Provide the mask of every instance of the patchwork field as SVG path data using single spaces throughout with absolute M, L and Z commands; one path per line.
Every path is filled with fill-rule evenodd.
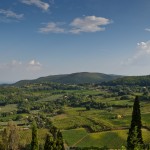
M 50 84 L 44 83 L 46 84 L 35 84 L 28 86 L 17 88 L 12 87 L 7 89 L 3 88 L 0 89 L 2 94 L 1 93 L 0 122 L 1 133 L 7 125 L 9 121 L 15 122 L 21 129 L 19 132 L 20 138 L 20 144 L 27 146 L 31 141 L 31 125 L 34 119 L 36 121 L 38 128 L 38 137 L 40 145 L 44 146 L 45 138 L 46 134 L 53 125 L 62 131 L 64 141 L 66 146 L 73 147 L 89 147 L 93 146 L 98 147 L 102 147 L 106 146 L 109 148 L 120 148 L 126 145 L 127 133 L 130 126 L 132 115 L 133 104 L 135 95 L 141 96 L 140 104 L 142 124 L 143 124 L 143 137 L 145 143 L 150 143 L 150 131 L 145 129 L 150 128 L 150 102 L 148 98 L 150 99 L 150 95 L 146 97 L 147 99 L 146 101 L 142 89 L 144 88 L 140 87 L 126 87 L 122 86 L 116 87 L 102 87 L 94 85 L 82 85 L 84 86 L 72 85 Z M 23 128 L 28 128 L 27 130 L 23 130 Z
M 109 148 L 119 149 L 120 148 L 124 145 L 126 145 L 126 142 L 128 130 L 118 130 L 102 132 L 94 133 L 88 133 L 85 129 L 81 128 L 80 129 L 76 129 L 70 130 L 62 131 L 65 142 L 69 145 L 67 146 L 75 147 L 73 146 L 84 147 L 92 147 L 90 146 L 102 147 L 107 146 Z M 149 143 L 150 139 L 150 131 L 143 129 L 143 138 L 145 143 Z

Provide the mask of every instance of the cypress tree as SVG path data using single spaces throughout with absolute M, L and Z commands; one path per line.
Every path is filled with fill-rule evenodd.
M 50 139 L 50 134 L 47 134 L 44 147 L 44 150 L 51 150 L 52 148 L 52 143 Z
M 37 131 L 37 127 L 36 122 L 33 122 L 32 131 L 32 137 L 31 146 L 31 150 L 38 150 L 38 144 Z
M 58 130 L 54 125 L 52 128 L 51 126 L 50 133 L 51 134 L 47 134 L 44 147 L 44 150 L 65 150 L 63 141 L 62 132 L 61 134 L 60 130 Z
M 62 132 L 61 134 L 60 130 L 58 130 L 57 135 L 57 144 L 56 144 L 59 150 L 65 150 L 64 146 Z
M 142 132 L 141 128 L 142 126 L 141 117 L 140 106 L 138 97 L 136 96 L 133 107 L 132 117 L 131 124 L 130 126 L 128 135 L 127 140 L 127 147 L 129 150 L 133 150 L 138 147 L 141 147 L 143 145 Z
M 55 141 L 56 138 L 57 140 L 57 128 L 54 126 L 53 125 L 50 129 L 50 133 L 51 133 Z

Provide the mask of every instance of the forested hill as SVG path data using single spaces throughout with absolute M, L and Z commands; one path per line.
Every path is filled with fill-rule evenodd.
M 80 73 L 67 74 L 61 75 L 53 75 L 45 77 L 41 77 L 37 79 L 33 80 L 23 80 L 19 81 L 14 84 L 16 86 L 21 86 L 26 84 L 35 83 L 52 82 L 56 83 L 71 84 L 76 84 L 93 83 L 100 83 L 105 81 L 109 81 L 122 77 L 118 75 L 109 75 L 101 73 L 92 73 L 86 72 L 82 72 Z
M 146 86 L 150 86 L 150 75 L 145 75 L 147 76 L 128 76 L 120 78 L 110 81 L 106 82 L 102 82 L 101 85 L 106 85 L 111 86 L 122 85 L 135 86 L 133 85 Z

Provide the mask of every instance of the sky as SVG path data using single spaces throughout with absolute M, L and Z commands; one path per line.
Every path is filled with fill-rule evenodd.
M 24 79 L 33 79 L 44 76 L 59 74 L 65 74 L 77 72 L 97 72 L 109 74 L 128 75 L 146 75 L 150 74 L 150 1 L 148 0 L 0 0 L 0 83 L 15 82 Z

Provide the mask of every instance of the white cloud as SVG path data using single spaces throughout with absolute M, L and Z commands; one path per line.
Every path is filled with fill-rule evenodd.
M 28 71 L 34 71 L 32 72 L 37 71 L 38 71 L 42 69 L 42 67 L 41 63 L 33 59 L 34 60 L 29 61 L 27 66 L 26 69 Z
M 48 22 L 50 23 L 47 23 L 45 27 L 40 28 L 39 31 L 41 33 L 64 33 L 65 31 L 66 30 L 58 26 L 58 24 L 53 22 Z
M 146 56 L 150 54 L 150 41 L 146 41 L 148 42 L 141 42 L 137 43 L 137 47 L 136 52 L 133 56 L 129 58 L 125 61 L 124 61 L 120 64 L 124 65 L 128 65 L 133 63 L 142 57 Z
M 15 19 L 18 19 L 19 20 L 23 18 L 24 14 L 18 14 L 10 10 L 8 10 L 0 9 L 0 14 L 4 16 L 3 17 Z
M 29 65 L 34 65 L 41 66 L 40 62 L 33 60 L 32 59 L 29 63 Z
M 74 28 L 69 31 L 72 33 L 73 33 L 77 34 L 83 32 L 94 32 L 103 31 L 106 29 L 103 27 L 102 26 L 110 24 L 111 22 L 110 20 L 105 18 L 93 16 L 87 16 L 83 18 L 77 18 L 72 21 L 70 25 Z
M 144 54 L 150 54 L 150 41 L 146 41 L 148 42 L 143 42 L 137 43 L 139 51 L 140 51 Z
M 144 30 L 150 32 L 150 28 L 147 28 Z
M 21 0 L 22 3 L 29 5 L 34 5 L 39 8 L 45 11 L 47 11 L 49 8 L 51 6 L 47 3 L 43 2 L 40 0 Z
M 108 19 L 100 17 L 92 16 L 87 16 L 82 18 L 77 18 L 72 21 L 72 22 L 67 25 L 66 24 L 66 28 L 60 27 L 60 25 L 64 25 L 64 23 L 61 24 L 61 23 L 50 22 L 44 25 L 46 26 L 41 28 L 39 30 L 40 33 L 67 33 L 78 34 L 82 32 L 94 32 L 103 31 L 106 29 L 103 27 L 102 26 L 110 24 L 112 21 Z

